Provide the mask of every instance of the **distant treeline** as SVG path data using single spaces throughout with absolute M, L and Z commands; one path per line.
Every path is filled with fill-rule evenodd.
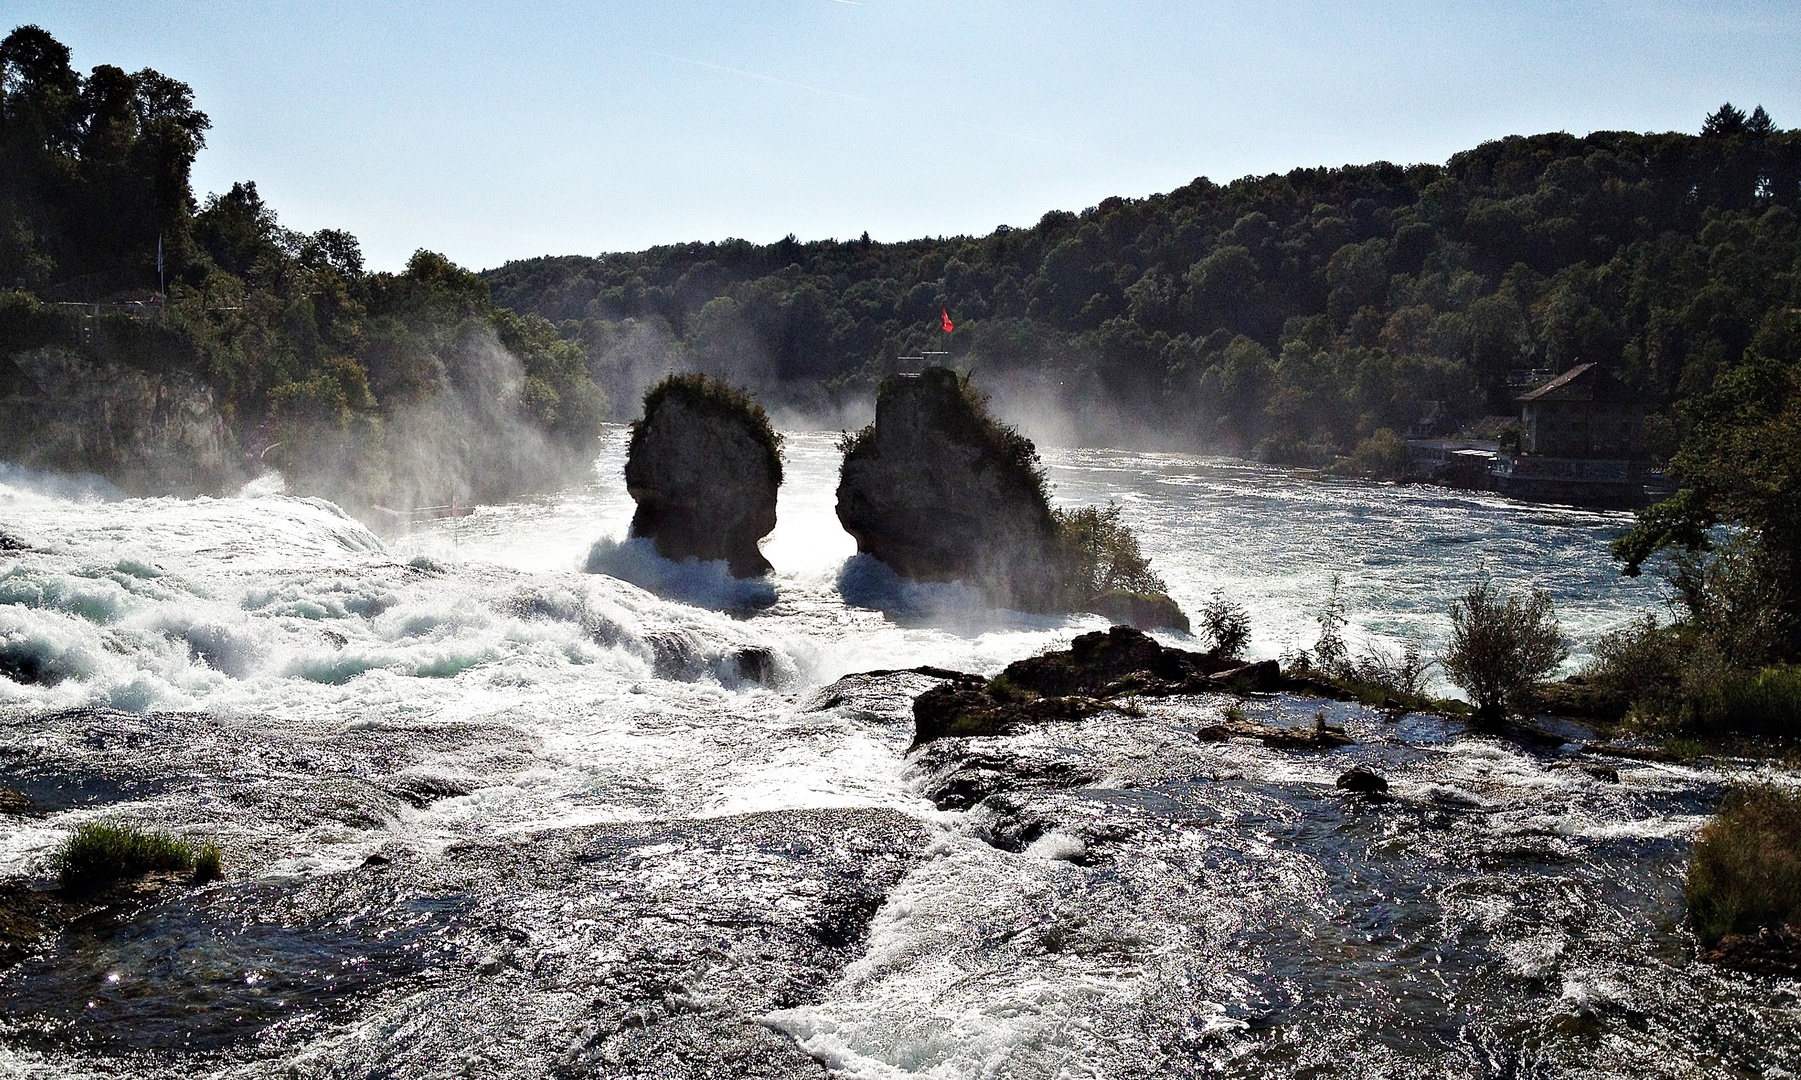
M 1613 132 L 1509 137 L 1454 156 L 1447 164 L 1303 169 L 1219 185 L 1205 179 L 1147 199 L 1110 198 L 1079 214 L 1054 210 L 1032 227 L 950 239 L 692 243 L 597 257 L 570 256 L 519 261 L 485 273 L 498 304 L 555 321 L 563 337 L 582 344 L 602 385 L 634 387 L 648 364 L 691 367 L 751 385 L 781 404 L 869 396 L 876 379 L 926 348 L 941 348 L 940 309 L 954 318 L 953 363 L 1051 388 L 1072 411 L 1127 418 L 1090 433 L 1096 438 L 1157 437 L 1289 462 L 1322 462 L 1380 428 L 1406 429 L 1435 408 L 1464 419 L 1512 411 L 1509 372 L 1597 361 L 1643 393 L 1653 414 L 1653 449 L 1667 454 L 1680 438 L 1673 402 L 1706 389 L 1740 358 L 1765 321 L 1795 306 L 1801 131 L 1779 131 L 1760 106 L 1748 115 L 1728 104 L 1706 118 L 1701 135 Z

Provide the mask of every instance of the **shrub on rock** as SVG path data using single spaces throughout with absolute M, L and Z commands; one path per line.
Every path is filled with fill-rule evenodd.
M 781 441 L 763 409 L 744 393 L 700 374 L 669 376 L 645 394 L 643 416 L 633 424 L 624 473 L 628 490 L 637 505 L 629 534 L 652 539 L 663 558 L 727 562 L 736 577 L 765 574 L 772 568 L 757 546 L 776 524 L 776 496 L 782 477 Z
M 916 375 L 890 375 L 879 388 L 875 422 L 843 441 L 844 460 L 837 495 L 837 517 L 863 553 L 870 554 L 904 577 L 925 581 L 963 581 L 998 606 L 1036 612 L 1093 611 L 1143 627 L 1188 628 L 1187 619 L 1167 596 L 1116 506 L 1058 511 L 1049 506 L 1045 477 L 1033 443 L 989 414 L 985 397 L 962 374 L 934 366 Z
M 1442 663 L 1449 680 L 1469 692 L 1479 719 L 1498 721 L 1508 708 L 1529 708 L 1537 688 L 1567 656 L 1551 598 L 1541 590 L 1525 596 L 1507 596 L 1485 574 L 1451 607 L 1452 637 Z

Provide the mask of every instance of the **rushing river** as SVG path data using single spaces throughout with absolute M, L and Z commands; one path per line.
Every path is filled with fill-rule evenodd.
M 928 665 L 987 673 L 1104 623 L 991 611 L 959 587 L 904 585 L 858 557 L 833 516 L 834 435 L 791 432 L 767 594 L 608 543 L 594 565 L 658 586 L 664 597 L 585 567 L 596 541 L 622 539 L 630 513 L 616 431 L 586 485 L 383 539 L 329 505 L 254 485 L 235 499 L 117 500 L 102 485 L 0 472 L 0 528 L 24 547 L 0 552 L 0 781 L 31 800 L 31 812 L 0 818 L 0 877 L 48 884 L 48 856 L 78 822 L 122 815 L 222 843 L 228 874 L 80 918 L 0 977 L 0 1076 L 479 1076 L 1238 1077 L 1778 1077 L 1801 1069 L 1797 984 L 1699 965 L 1680 919 L 1687 843 L 1743 763 L 1676 765 L 1603 760 L 1563 747 L 1472 735 L 1454 723 L 1278 695 L 1242 704 L 1251 717 L 1281 723 L 1343 722 L 1358 744 L 1324 754 L 1195 739 L 1236 700 L 1182 697 L 1005 739 L 950 740 L 911 754 L 911 699 L 932 677 L 854 673 Z M 1484 568 L 1505 586 L 1548 589 L 1576 654 L 1660 598 L 1651 579 L 1623 580 L 1605 550 L 1629 518 L 1429 489 L 1307 479 L 1236 462 L 1102 449 L 1045 454 L 1060 503 L 1118 502 L 1176 599 L 1192 612 L 1216 590 L 1248 606 L 1259 657 L 1310 645 L 1333 574 L 1342 575 L 1352 642 L 1443 644 L 1450 603 Z M 1332 781 L 1354 763 L 1390 778 L 1388 801 L 1342 797 Z

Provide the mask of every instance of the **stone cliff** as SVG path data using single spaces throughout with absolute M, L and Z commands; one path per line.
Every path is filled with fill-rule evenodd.
M 776 526 L 776 498 L 782 475 L 780 442 L 761 407 L 742 393 L 701 375 L 676 375 L 665 380 L 646 393 L 643 417 L 634 424 L 624 472 L 629 493 L 637 504 L 630 535 L 651 538 L 664 559 L 726 560 L 735 576 L 764 575 L 772 568 L 758 548 L 758 541 Z
M 97 473 L 132 495 L 218 493 L 233 479 L 233 441 L 209 387 L 182 372 L 152 372 L 93 360 L 63 348 L 37 348 L 0 358 L 0 459 L 33 468 Z
M 880 386 L 874 424 L 848 439 L 835 508 L 842 526 L 856 539 L 859 551 L 872 555 L 903 576 L 924 581 L 961 580 L 980 589 L 995 605 L 1030 611 L 1059 610 L 1063 590 L 1058 565 L 1057 525 L 1046 498 L 1033 444 L 989 416 L 979 393 L 954 371 L 933 366 L 918 375 L 890 375 Z

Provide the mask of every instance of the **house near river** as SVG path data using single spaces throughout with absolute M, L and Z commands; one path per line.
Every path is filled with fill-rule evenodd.
M 1632 508 L 1645 503 L 1646 471 L 1642 456 L 1644 409 L 1641 397 L 1595 363 L 1580 364 L 1515 399 L 1521 408 L 1519 451 L 1497 453 L 1492 473 L 1495 491 L 1522 499 L 1590 506 Z
M 1647 503 L 1647 482 L 1659 479 L 1649 472 L 1643 457 L 1644 406 L 1640 396 L 1593 362 L 1574 367 L 1518 395 L 1519 414 L 1517 446 L 1509 441 L 1412 439 L 1416 477 L 1457 487 L 1485 489 L 1525 500 L 1611 508 L 1634 508 Z

